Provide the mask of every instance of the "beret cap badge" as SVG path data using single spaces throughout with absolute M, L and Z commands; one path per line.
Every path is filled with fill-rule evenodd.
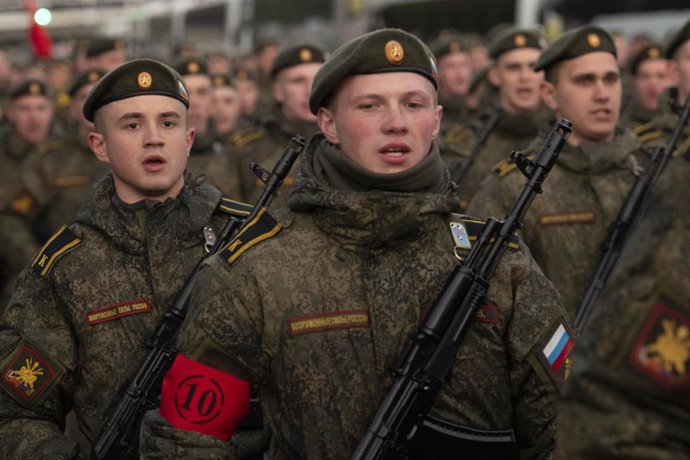
M 190 74 L 194 74 L 199 72 L 200 68 L 198 63 L 193 61 L 188 63 L 187 70 Z
M 28 93 L 32 95 L 36 95 L 41 93 L 41 88 L 39 84 L 37 83 L 32 83 L 30 85 L 29 84 Z
M 594 33 L 591 33 L 587 35 L 587 42 L 592 48 L 596 48 L 600 47 L 601 43 L 601 40 L 598 35 Z
M 311 61 L 312 57 L 312 53 L 309 49 L 305 48 L 299 51 L 299 59 L 303 62 L 307 62 Z
M 89 82 L 93 82 L 97 81 L 100 77 L 99 73 L 97 72 L 90 72 L 87 78 Z
M 150 87 L 152 83 L 152 75 L 147 72 L 140 72 L 138 75 L 137 79 L 137 83 L 140 88 L 145 89 L 146 89 Z
M 520 47 L 524 47 L 527 43 L 527 38 L 522 34 L 516 34 L 514 38 L 514 42 L 515 46 Z
M 404 57 L 404 50 L 402 46 L 398 41 L 394 40 L 389 40 L 385 45 L 385 54 L 386 58 L 390 64 L 395 65 L 400 65 Z
M 456 41 L 453 41 L 449 43 L 449 51 L 453 53 L 456 53 L 461 51 L 461 46 L 460 42 Z
M 654 59 L 659 58 L 661 55 L 661 50 L 658 48 L 651 48 L 648 53 L 649 57 L 649 58 Z

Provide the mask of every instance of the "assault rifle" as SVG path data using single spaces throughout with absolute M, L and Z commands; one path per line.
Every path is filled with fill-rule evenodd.
M 528 180 L 504 222 L 490 217 L 464 261 L 456 266 L 436 300 L 429 315 L 416 335 L 410 337 L 393 367 L 395 381 L 354 453 L 351 459 L 404 459 L 410 456 L 416 436 L 428 419 L 428 413 L 443 383 L 448 379 L 459 348 L 488 290 L 490 279 L 515 232 L 521 227 L 524 216 L 536 195 L 542 192 L 542 184 L 554 164 L 571 130 L 571 122 L 562 119 L 554 125 L 545 142 L 537 159 L 532 162 L 519 152 L 512 152 L 511 157 Z M 456 456 L 462 456 L 464 452 L 455 452 Z M 465 452 L 468 458 L 474 458 L 470 453 Z
M 496 125 L 504 112 L 502 108 L 497 107 L 490 117 L 483 126 L 480 134 L 474 145 L 470 154 L 457 172 L 453 176 L 453 181 L 460 185 L 461 185 L 464 178 L 483 148 L 489 136 L 493 131 Z
M 605 285 L 616 264 L 631 230 L 641 212 L 643 203 L 650 190 L 657 181 L 680 141 L 680 137 L 687 122 L 690 112 L 690 94 L 680 109 L 679 117 L 668 145 L 657 147 L 654 152 L 644 171 L 636 178 L 615 220 L 609 227 L 607 236 L 601 247 L 602 256 L 591 281 L 580 305 L 573 323 L 573 328 L 580 334 L 587 322 L 592 311 L 593 304 L 596 298 Z
M 172 364 L 177 353 L 176 346 L 176 337 L 187 313 L 189 300 L 192 288 L 199 274 L 202 261 L 200 259 L 170 308 L 162 317 L 147 344 L 149 352 L 137 370 L 114 411 L 107 420 L 102 431 L 94 444 L 94 455 L 96 459 L 121 459 L 138 458 L 139 438 L 140 425 L 145 412 L 159 406 L 161 383 L 164 376 Z M 267 208 L 286 177 L 304 146 L 304 140 L 299 136 L 295 136 L 289 142 L 282 156 L 270 173 L 252 162 L 251 169 L 265 184 L 264 190 L 256 204 L 244 219 L 232 217 L 219 234 L 209 253 L 212 255 L 228 244 L 232 237 L 257 215 L 262 208 Z

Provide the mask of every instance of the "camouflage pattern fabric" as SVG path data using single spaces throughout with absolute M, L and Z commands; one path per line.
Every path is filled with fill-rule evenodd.
M 72 225 L 55 234 L 44 247 L 34 263 L 20 274 L 14 294 L 0 320 L 0 433 L 3 441 L 0 445 L 0 458 L 74 458 L 77 454 L 76 443 L 62 435 L 67 412 L 74 408 L 81 432 L 92 442 L 133 372 L 147 352 L 146 342 L 161 314 L 166 311 L 198 260 L 204 256 L 202 228 L 209 222 L 217 233 L 227 218 L 214 212 L 222 194 L 208 184 L 187 183 L 178 197 L 161 203 L 144 201 L 128 206 L 115 196 L 112 176 L 108 175 L 95 186 Z
M 197 133 L 189 155 L 187 169 L 195 176 L 199 176 L 205 173 L 209 168 L 210 163 L 216 158 L 222 155 L 223 149 L 222 142 L 219 141 L 213 123 L 209 121 L 208 125 L 208 129 L 205 135 L 201 135 Z
M 536 261 L 559 291 L 568 314 L 573 318 L 600 256 L 600 246 L 606 235 L 608 226 L 615 218 L 635 178 L 633 171 L 637 165 L 633 155 L 642 156 L 636 136 L 632 132 L 620 130 L 612 143 L 596 143 L 583 141 L 578 148 L 566 143 L 544 187 L 544 195 L 537 198 L 525 219 L 521 235 L 531 251 Z M 475 195 L 468 208 L 468 213 L 480 216 L 503 216 L 508 210 L 512 200 L 524 183 L 524 177 L 512 162 L 505 162 L 494 169 L 496 173 L 485 181 Z M 536 155 L 543 144 L 541 135 L 524 153 Z
M 284 230 L 250 249 L 232 264 L 217 255 L 204 265 L 192 296 L 193 312 L 179 339 L 180 351 L 195 359 L 209 352 L 224 354 L 230 370 L 249 376 L 260 391 L 264 416 L 273 431 L 268 458 L 348 459 L 392 382 L 389 370 L 409 334 L 416 330 L 456 262 L 448 219 L 458 203 L 447 170 L 442 167 L 437 147 L 418 165 L 395 178 L 375 174 L 361 179 L 332 161 L 341 153 L 318 134 L 309 142 L 298 183 L 289 200 L 289 211 L 279 220 Z M 494 277 L 485 306 L 469 333 L 455 361 L 452 378 L 439 395 L 433 413 L 459 424 L 484 429 L 515 428 L 521 458 L 548 458 L 554 444 L 555 384 L 532 358 L 552 325 L 564 321 L 565 315 L 552 284 L 545 278 L 525 248 L 506 254 Z M 195 433 L 160 428 L 165 421 L 151 413 L 145 423 L 155 425 L 159 438 L 147 441 L 151 450 L 142 448 L 143 458 L 155 458 L 173 452 L 193 458 L 201 452 L 221 459 L 224 451 L 216 439 Z M 379 187 L 398 191 L 371 191 L 376 185 L 375 176 L 380 179 Z M 332 187 L 332 180 L 352 187 Z
M 595 306 L 573 361 L 573 371 L 561 405 L 559 432 L 560 458 L 575 459 L 608 458 L 658 460 L 690 458 L 690 286 L 690 259 L 686 256 L 690 250 L 690 207 L 685 190 L 671 184 L 687 183 L 690 178 L 690 165 L 684 160 L 663 173 L 669 177 L 664 186 L 652 197 L 647 214 L 635 229 L 621 256 L 609 282 Z

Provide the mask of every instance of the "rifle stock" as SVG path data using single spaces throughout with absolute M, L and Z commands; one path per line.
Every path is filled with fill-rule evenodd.
M 456 266 L 433 305 L 432 310 L 417 334 L 409 339 L 394 365 L 394 382 L 351 458 L 355 460 L 372 459 L 405 458 L 409 455 L 410 446 L 443 383 L 448 378 L 458 350 L 489 287 L 489 281 L 515 231 L 521 227 L 524 216 L 536 195 L 542 191 L 541 185 L 556 161 L 557 157 L 571 130 L 571 122 L 561 118 L 553 127 L 537 159 L 533 162 L 516 152 L 511 155 L 527 179 L 525 186 L 505 220 L 488 219 L 483 230 L 464 261 Z
M 186 316 L 191 292 L 200 270 L 202 259 L 197 264 L 173 303 L 172 307 L 163 315 L 147 344 L 150 350 L 131 380 L 124 394 L 107 420 L 93 447 L 94 459 L 119 459 L 138 458 L 139 429 L 145 412 L 159 406 L 160 389 L 162 380 L 177 354 L 175 341 L 179 330 Z M 252 168 L 266 185 L 261 196 L 247 217 L 243 219 L 231 218 L 220 233 L 209 253 L 213 255 L 226 245 L 235 233 L 254 218 L 262 208 L 267 208 L 275 194 L 280 187 L 303 148 L 304 140 L 299 136 L 295 136 L 289 142 L 283 154 L 271 173 L 253 164 Z
M 645 199 L 663 171 L 677 146 L 684 128 L 687 123 L 690 112 L 690 95 L 685 101 L 680 112 L 679 117 L 668 145 L 657 147 L 645 170 L 637 177 L 623 203 L 616 218 L 609 227 L 607 236 L 601 247 L 601 257 L 587 290 L 581 302 L 573 323 L 573 328 L 580 334 L 584 328 L 592 312 L 594 302 L 604 287 L 613 270 L 622 251 L 630 231 L 641 213 Z

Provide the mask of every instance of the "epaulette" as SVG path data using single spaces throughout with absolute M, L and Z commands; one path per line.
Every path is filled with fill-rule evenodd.
M 238 217 L 244 217 L 248 216 L 253 208 L 251 204 L 244 203 L 227 198 L 223 197 L 218 205 L 217 209 L 228 214 Z
M 241 232 L 230 241 L 219 253 L 221 258 L 232 264 L 238 260 L 244 253 L 252 247 L 276 235 L 282 230 L 282 226 L 264 209 L 261 209 L 259 213 L 243 228 Z
M 230 137 L 230 143 L 232 147 L 237 148 L 241 148 L 249 144 L 265 137 L 267 133 L 266 130 L 260 127 L 249 127 L 232 134 Z
M 63 145 L 63 141 L 59 139 L 50 139 L 52 140 L 47 140 L 39 144 L 36 148 L 36 152 L 40 155 L 45 155 L 55 150 Z
M 453 124 L 450 129 L 446 130 L 444 134 L 443 139 L 446 144 L 452 145 L 456 145 L 466 143 L 474 137 L 474 132 L 470 126 L 459 124 Z
M 32 263 L 32 270 L 44 278 L 47 276 L 55 262 L 60 258 L 79 245 L 81 241 L 73 232 L 68 229 L 66 225 L 62 225 L 48 240 L 40 250 Z
M 640 125 L 633 129 L 633 133 L 637 135 L 639 141 L 642 145 L 648 142 L 659 138 L 663 136 L 663 132 L 657 128 L 650 122 L 645 124 Z
M 476 217 L 453 213 L 451 216 L 450 228 L 455 244 L 461 249 L 470 249 L 472 244 L 479 238 L 487 221 Z M 517 251 L 521 248 L 519 238 L 513 234 L 507 246 L 508 250 Z M 458 224 L 462 224 L 462 228 L 459 228 Z
M 517 169 L 517 165 L 511 158 L 507 158 L 502 160 L 496 164 L 491 168 L 491 171 L 496 174 L 500 177 L 504 177 L 512 171 Z M 531 154 L 527 156 L 527 159 L 532 160 L 536 159 L 536 154 Z

